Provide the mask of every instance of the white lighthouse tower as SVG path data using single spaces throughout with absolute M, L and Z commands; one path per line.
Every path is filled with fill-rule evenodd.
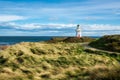
M 76 37 L 81 38 L 82 37 L 81 32 L 80 25 L 78 23 L 76 30 Z

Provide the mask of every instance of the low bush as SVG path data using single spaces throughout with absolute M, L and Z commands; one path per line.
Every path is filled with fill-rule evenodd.
M 120 52 L 120 35 L 108 35 L 104 36 L 97 40 L 90 43 L 89 45 L 93 47 L 105 50 L 116 52 Z

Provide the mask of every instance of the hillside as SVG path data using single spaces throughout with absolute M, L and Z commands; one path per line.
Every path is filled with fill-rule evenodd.
M 77 43 L 53 43 L 49 44 L 44 42 L 34 42 L 36 43 L 28 42 L 24 42 L 22 43 L 10 46 L 5 50 L 1 52 L 0 53 L 0 80 L 119 80 L 120 78 L 120 70 L 120 66 L 118 61 L 120 60 L 120 56 L 115 57 L 108 55 L 104 55 L 108 53 L 96 52 L 92 53 L 85 50 Z
M 46 42 L 53 43 L 61 42 L 70 43 L 75 43 L 86 42 L 90 42 L 96 40 L 94 38 L 86 37 L 76 38 L 78 37 L 55 37 L 50 40 Z
M 120 35 L 107 35 L 105 36 L 104 36 L 99 39 L 95 41 L 90 43 L 89 45 L 93 47 L 105 50 L 116 52 L 120 52 Z

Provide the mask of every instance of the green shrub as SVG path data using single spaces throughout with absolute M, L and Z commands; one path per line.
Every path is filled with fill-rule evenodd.
M 27 74 L 31 74 L 33 73 L 29 70 L 21 69 L 23 73 Z
M 40 77 L 47 79 L 51 78 L 50 77 L 50 74 L 46 73 L 47 74 L 42 74 Z
M 2 64 L 2 65 L 6 63 L 8 60 L 9 59 L 2 57 L 4 56 L 0 56 L 0 64 Z
M 21 56 L 25 53 L 23 51 L 19 50 L 18 52 L 14 53 L 16 56 Z
M 20 64 L 24 62 L 24 59 L 22 57 L 18 57 L 17 60 Z
M 42 55 L 42 54 L 46 54 L 46 52 L 38 48 L 32 48 L 30 49 L 33 54 Z

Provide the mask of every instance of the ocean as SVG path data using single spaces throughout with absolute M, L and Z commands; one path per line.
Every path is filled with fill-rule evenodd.
M 10 45 L 22 42 L 35 42 L 46 41 L 52 39 L 53 37 L 57 37 L 55 36 L 0 36 L 0 45 Z M 96 38 L 100 38 L 97 36 L 98 37 L 95 36 L 91 36 L 89 37 Z M 60 37 L 60 36 L 59 35 L 59 37 Z
M 23 42 L 33 42 L 46 41 L 51 39 L 53 37 L 49 36 L 0 36 L 0 45 L 9 45 L 18 43 Z

